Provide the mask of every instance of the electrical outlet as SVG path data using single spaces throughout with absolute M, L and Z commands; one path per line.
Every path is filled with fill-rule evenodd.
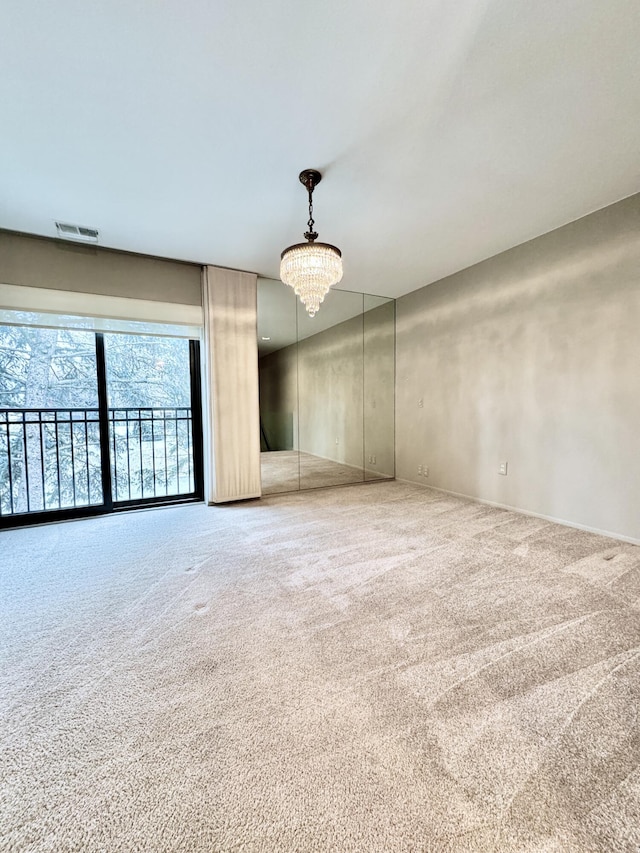
M 376 462 L 376 457 L 374 454 L 371 458 L 371 461 L 375 466 Z
M 505 475 L 506 477 L 507 473 L 508 464 L 505 460 L 505 462 L 501 462 L 499 465 L 498 472 L 501 475 Z
M 337 436 L 335 439 L 335 444 L 338 445 L 339 445 L 339 439 Z
M 426 465 L 424 465 L 423 468 L 423 476 L 426 478 L 430 477 L 429 476 L 429 467 Z
M 423 466 L 421 465 L 419 465 L 417 470 L 418 474 L 418 475 L 422 475 L 423 471 Z
M 424 404 L 424 402 L 423 398 L 419 398 L 418 401 L 418 406 L 419 408 L 423 408 Z

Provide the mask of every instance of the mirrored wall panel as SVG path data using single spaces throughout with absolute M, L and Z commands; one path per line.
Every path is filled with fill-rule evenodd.
M 258 337 L 260 397 L 262 494 L 361 482 L 394 477 L 394 398 L 395 300 L 332 289 L 316 317 L 310 318 L 289 287 L 276 280 L 258 279 Z
M 298 329 L 298 386 L 300 457 L 300 489 L 306 489 L 360 482 L 364 480 L 363 457 L 364 447 L 363 420 L 363 294 L 335 290 L 328 294 L 317 315 L 310 319 L 302 304 L 297 299 Z
M 280 280 L 258 279 L 257 299 L 260 419 L 261 471 L 263 494 L 292 491 L 299 488 L 298 417 L 297 335 L 296 299 L 290 299 L 293 294 Z

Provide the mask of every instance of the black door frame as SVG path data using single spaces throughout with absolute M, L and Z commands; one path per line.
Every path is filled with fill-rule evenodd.
M 96 372 L 98 399 L 102 489 L 103 493 L 103 503 L 89 506 L 47 510 L 7 515 L 0 515 L 0 528 L 21 527 L 89 517 L 140 508 L 198 502 L 204 499 L 203 441 L 202 400 L 200 358 L 200 341 L 195 339 L 189 339 L 189 349 L 192 426 L 192 447 L 194 470 L 194 492 L 174 496 L 143 498 L 117 502 L 113 501 L 112 488 L 106 363 L 103 332 L 94 332 L 96 353 Z

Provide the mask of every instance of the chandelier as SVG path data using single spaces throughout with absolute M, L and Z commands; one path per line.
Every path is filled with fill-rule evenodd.
M 330 287 L 341 281 L 343 275 L 341 250 L 332 245 L 315 241 L 319 235 L 314 231 L 313 206 L 312 196 L 314 188 L 321 181 L 321 173 L 311 168 L 300 172 L 299 179 L 308 191 L 309 214 L 308 229 L 304 236 L 308 242 L 295 244 L 285 249 L 281 254 L 280 276 L 282 281 L 293 288 L 311 317 L 316 314 Z

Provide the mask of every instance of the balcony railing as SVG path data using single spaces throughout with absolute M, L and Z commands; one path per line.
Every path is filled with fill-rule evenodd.
M 104 501 L 99 410 L 95 408 L 66 408 L 26 409 L 0 408 L 0 516 L 103 505 Z M 112 499 L 113 503 L 191 494 L 195 491 L 192 437 L 192 414 L 190 408 L 111 408 L 108 413 Z
M 132 500 L 194 493 L 194 472 L 192 446 L 192 416 L 190 408 L 124 408 L 109 410 L 109 423 L 113 501 Z

